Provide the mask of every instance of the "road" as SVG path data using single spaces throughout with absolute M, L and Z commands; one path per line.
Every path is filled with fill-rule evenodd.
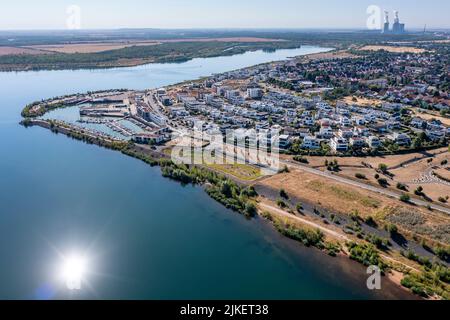
M 342 183 L 377 193 L 386 196 L 398 199 L 400 199 L 401 194 L 390 190 L 377 187 L 363 183 L 359 182 L 333 174 L 329 172 L 325 172 L 302 165 L 293 161 L 288 160 L 280 161 L 280 162 L 286 165 L 312 174 L 321 176 Z M 450 215 L 450 209 L 445 207 L 428 202 L 418 199 L 411 198 L 410 203 L 414 204 L 419 206 L 430 207 L 434 210 L 440 211 L 449 215 Z
M 292 160 L 280 160 L 280 164 L 295 168 L 312 174 L 321 176 L 332 180 L 376 193 L 393 198 L 400 200 L 402 194 L 397 192 L 379 187 L 374 186 L 359 182 L 333 174 L 329 172 L 324 172 L 301 164 Z M 410 202 L 411 203 L 418 206 L 428 207 L 434 210 L 442 212 L 450 216 L 450 209 L 443 206 L 418 199 L 412 198 L 411 197 Z M 245 153 L 249 151 L 245 148 L 243 148 L 228 144 L 224 144 L 224 148 L 226 149 L 230 147 L 234 150 L 238 149 L 242 149 L 241 152 L 237 152 L 237 158 L 245 160 L 239 153 Z

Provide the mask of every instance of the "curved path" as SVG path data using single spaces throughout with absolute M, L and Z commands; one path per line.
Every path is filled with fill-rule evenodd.
M 325 234 L 327 234 L 333 237 L 348 242 L 353 240 L 345 235 L 341 233 L 325 227 L 318 223 L 313 222 L 295 215 L 293 215 L 281 209 L 264 203 L 260 203 L 259 206 L 273 212 L 275 212 L 280 215 L 288 218 L 296 220 L 301 223 L 320 230 Z M 380 253 L 380 255 L 382 258 L 401 265 L 409 269 L 420 273 L 419 270 L 404 263 L 384 254 Z

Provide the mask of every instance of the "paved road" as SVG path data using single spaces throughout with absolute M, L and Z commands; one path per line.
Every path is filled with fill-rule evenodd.
M 281 161 L 282 163 L 300 170 L 313 174 L 317 175 L 343 183 L 374 192 L 387 196 L 398 199 L 400 199 L 401 194 L 390 190 L 377 187 L 373 186 L 336 175 L 329 172 L 325 172 L 302 165 L 293 161 L 288 160 L 286 161 Z M 434 210 L 440 211 L 450 215 L 450 209 L 439 205 L 434 204 L 421 200 L 411 198 L 410 202 L 416 205 L 428 207 L 429 206 Z

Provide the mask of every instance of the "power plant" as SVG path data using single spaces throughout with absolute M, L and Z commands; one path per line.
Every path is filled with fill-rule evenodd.
M 389 12 L 385 11 L 384 25 L 382 33 L 387 34 L 393 34 L 397 35 L 406 33 L 405 32 L 405 25 L 404 23 L 400 23 L 399 13 L 398 11 L 394 11 L 395 19 L 394 17 L 394 22 L 392 30 L 390 29 Z

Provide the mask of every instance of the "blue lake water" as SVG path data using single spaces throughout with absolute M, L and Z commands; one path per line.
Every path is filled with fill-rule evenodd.
M 159 170 L 122 154 L 72 140 L 39 128 L 26 129 L 18 125 L 23 106 L 36 100 L 64 94 L 114 88 L 142 89 L 163 86 L 216 73 L 323 50 L 314 46 L 293 50 L 280 50 L 274 53 L 254 52 L 236 56 L 194 60 L 180 64 L 156 64 L 123 69 L 0 73 L 0 299 L 64 299 L 69 298 L 114 299 L 343 299 L 408 298 L 408 294 L 384 280 L 382 291 L 373 292 L 366 289 L 366 277 L 364 268 L 345 259 L 336 259 L 283 238 L 264 222 L 257 220 L 248 221 L 241 216 L 226 209 L 209 198 L 200 187 L 183 186 L 161 177 Z M 74 252 L 87 255 L 87 273 L 81 289 L 75 293 L 67 290 L 60 276 L 63 257 Z

